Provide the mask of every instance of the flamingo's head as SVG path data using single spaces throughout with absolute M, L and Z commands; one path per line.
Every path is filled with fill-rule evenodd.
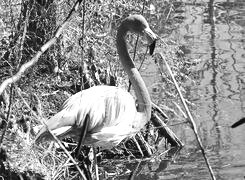
M 122 22 L 122 25 L 126 25 L 124 26 L 127 27 L 128 30 L 142 35 L 146 37 L 150 50 L 150 55 L 152 55 L 154 51 L 155 46 L 157 38 L 157 36 L 150 28 L 148 23 L 145 18 L 141 15 L 132 15 L 128 17 Z

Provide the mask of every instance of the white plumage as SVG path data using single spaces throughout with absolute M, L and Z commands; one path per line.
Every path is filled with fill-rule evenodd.
M 84 90 L 70 97 L 63 105 L 60 112 L 47 121 L 47 125 L 51 131 L 53 126 L 55 126 L 55 130 L 53 132 L 56 136 L 64 138 L 68 136 L 73 137 L 76 141 L 80 137 L 81 131 L 80 131 L 83 124 L 86 116 L 88 115 L 90 119 L 88 126 L 88 132 L 85 139 L 85 144 L 88 145 L 99 146 L 108 148 L 109 145 L 112 146 L 116 145 L 121 142 L 124 138 L 134 134 L 145 125 L 142 122 L 142 126 L 137 126 L 137 122 L 136 118 L 137 112 L 134 99 L 131 94 L 122 89 L 117 87 L 105 86 L 95 86 L 85 90 Z M 51 138 L 51 136 L 46 129 L 42 129 L 47 133 L 42 135 L 43 137 L 48 136 L 45 138 Z M 52 121 L 52 125 L 48 123 Z M 42 138 L 40 135 L 39 138 Z

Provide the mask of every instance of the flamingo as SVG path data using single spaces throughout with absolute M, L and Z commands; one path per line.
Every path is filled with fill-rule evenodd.
M 116 45 L 120 61 L 130 80 L 134 89 L 138 104 L 136 108 L 135 100 L 131 94 L 123 89 L 117 87 L 101 85 L 102 86 L 95 86 L 72 95 L 63 105 L 60 112 L 50 118 L 40 130 L 36 137 L 35 142 L 39 143 L 44 140 L 52 140 L 52 137 L 48 130 L 52 131 L 59 139 L 69 136 L 78 142 L 80 135 L 84 128 L 85 121 L 87 121 L 87 130 L 83 144 L 95 147 L 99 147 L 107 149 L 111 148 L 119 144 L 124 139 L 132 136 L 139 132 L 149 120 L 151 116 L 151 99 L 145 84 L 140 74 L 129 55 L 126 43 L 126 36 L 127 32 L 137 33 L 146 37 L 150 47 L 150 54 L 154 53 L 151 47 L 154 49 L 157 37 L 150 28 L 145 18 L 141 15 L 131 15 L 123 20 L 117 31 L 116 41 Z

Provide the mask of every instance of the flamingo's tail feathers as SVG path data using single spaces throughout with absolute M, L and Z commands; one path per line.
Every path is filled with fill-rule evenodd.
M 53 140 L 53 137 L 49 131 L 46 126 L 43 126 L 39 132 L 36 137 L 35 142 L 37 144 L 44 140 L 46 141 L 50 141 Z M 51 131 L 55 136 L 60 137 L 68 132 L 70 132 L 70 131 L 72 128 L 72 126 L 64 126 L 66 127 L 61 127 L 53 130 Z
M 43 140 L 53 140 L 53 138 L 49 131 L 49 130 L 55 135 L 59 137 L 60 137 L 65 134 L 71 130 L 73 125 L 75 124 L 75 120 L 70 113 L 66 113 L 65 111 L 61 111 L 51 118 L 46 122 L 46 125 L 43 125 L 43 126 L 38 133 L 35 140 L 35 143 L 39 143 Z

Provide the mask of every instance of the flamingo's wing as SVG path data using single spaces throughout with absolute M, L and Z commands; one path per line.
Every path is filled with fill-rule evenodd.
M 63 105 L 60 111 L 48 120 L 39 131 L 36 137 L 35 142 L 38 143 L 42 140 L 52 140 L 52 137 L 48 130 L 48 129 L 58 136 L 67 132 L 71 130 L 72 126 L 74 126 L 76 118 L 76 106 L 80 105 L 79 104 L 79 100 L 81 99 L 82 95 L 82 93 L 80 92 L 76 94 L 67 99 Z
M 88 127 L 88 137 L 86 142 L 89 144 L 103 140 L 108 139 L 106 136 L 114 137 L 113 135 L 122 133 L 127 134 L 127 132 L 121 132 L 124 131 L 129 131 L 129 127 L 132 127 L 133 121 L 135 117 L 136 111 L 135 103 L 133 97 L 127 92 L 121 89 L 116 87 L 106 86 L 96 86 L 78 93 L 70 97 L 64 104 L 61 111 L 47 121 L 47 125 L 49 129 L 56 134 L 60 138 L 67 136 L 72 136 L 76 139 L 80 137 L 81 129 L 84 123 L 85 115 L 89 115 L 90 119 Z M 52 139 L 50 135 L 47 130 L 46 126 L 44 126 L 37 135 L 36 142 L 40 141 L 44 138 L 48 139 Z M 119 141 L 123 139 L 122 137 L 115 141 Z

